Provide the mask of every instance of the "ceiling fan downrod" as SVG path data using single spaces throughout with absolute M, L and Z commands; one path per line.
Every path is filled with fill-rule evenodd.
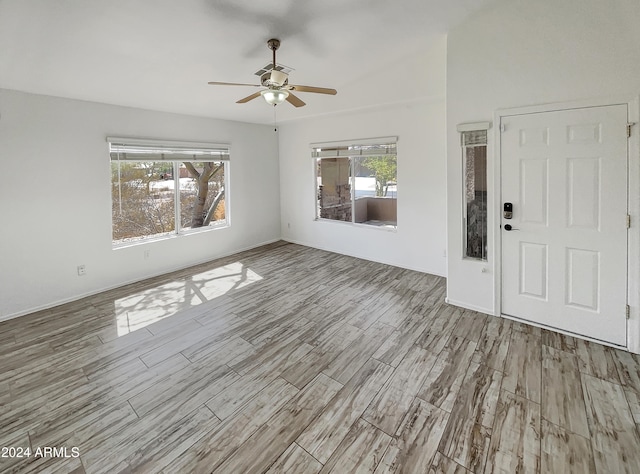
M 276 68 L 276 50 L 279 48 L 280 44 L 280 40 L 273 38 L 267 41 L 268 48 L 271 49 L 273 53 L 272 58 L 273 56 L 273 70 L 277 69 Z

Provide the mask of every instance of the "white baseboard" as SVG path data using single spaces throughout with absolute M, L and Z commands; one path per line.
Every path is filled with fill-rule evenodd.
M 281 240 L 294 244 L 338 254 L 352 257 L 383 264 L 396 267 L 428 274 L 446 278 L 446 275 L 428 270 L 423 268 L 419 268 L 405 265 L 401 265 L 396 262 L 387 261 L 383 259 L 372 259 L 371 257 L 362 255 L 355 253 L 346 253 L 340 252 L 335 249 L 295 240 L 283 237 Z
M 208 258 L 193 262 L 186 265 L 167 268 L 159 272 L 149 274 L 130 280 L 92 290 L 91 291 L 75 295 L 48 303 L 6 315 L 0 317 L 0 322 L 10 320 L 36 312 L 49 309 L 72 302 L 107 291 L 145 280 L 206 263 L 222 258 L 277 242 L 284 239 L 277 238 L 264 242 L 228 252 L 218 255 L 212 258 Z
M 452 305 L 478 312 L 494 316 L 496 315 L 494 311 L 489 309 L 476 306 L 466 303 L 450 299 L 451 298 L 445 298 L 445 302 Z

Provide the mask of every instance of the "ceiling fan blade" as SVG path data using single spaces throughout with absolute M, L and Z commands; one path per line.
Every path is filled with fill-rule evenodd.
M 245 103 L 258 97 L 261 95 L 261 92 L 257 92 L 255 93 L 250 95 L 244 98 L 237 101 L 236 103 Z
M 287 88 L 290 90 L 304 92 L 320 93 L 323 94 L 336 95 L 337 91 L 335 89 L 316 87 L 312 86 L 296 85 L 289 85 Z
M 261 87 L 260 85 L 256 84 L 239 83 L 221 82 L 208 82 L 209 85 L 225 85 L 242 86 Z
M 286 99 L 287 101 L 296 107 L 301 107 L 307 104 L 290 92 Z

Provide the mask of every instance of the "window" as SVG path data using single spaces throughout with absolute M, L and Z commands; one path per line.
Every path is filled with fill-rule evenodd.
M 315 160 L 316 172 L 316 218 L 342 221 L 388 228 L 397 228 L 397 158 L 395 137 L 354 144 L 320 144 L 312 145 L 312 155 Z
M 157 238 L 228 225 L 228 181 L 229 151 L 228 146 L 220 145 L 174 142 L 147 141 L 128 139 L 108 138 L 111 160 L 112 190 L 112 239 L 115 246 L 148 239 Z
M 463 205 L 464 219 L 464 257 L 472 259 L 487 261 L 487 129 L 463 131 L 461 136 L 463 153 L 464 195 Z

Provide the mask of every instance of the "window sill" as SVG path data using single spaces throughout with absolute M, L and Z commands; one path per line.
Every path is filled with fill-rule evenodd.
M 349 226 L 357 228 L 362 228 L 371 229 L 377 231 L 383 231 L 388 232 L 397 233 L 397 225 L 393 227 L 387 226 L 378 225 L 361 223 L 356 223 L 336 220 L 321 218 L 315 218 L 314 221 L 319 222 L 335 224 Z
M 118 250 L 138 246 L 151 243 L 196 235 L 222 229 L 230 228 L 230 224 L 221 224 L 219 225 L 212 225 L 205 228 L 193 229 L 188 230 L 177 233 L 172 233 L 154 237 L 143 238 L 122 242 L 112 244 L 112 250 Z

